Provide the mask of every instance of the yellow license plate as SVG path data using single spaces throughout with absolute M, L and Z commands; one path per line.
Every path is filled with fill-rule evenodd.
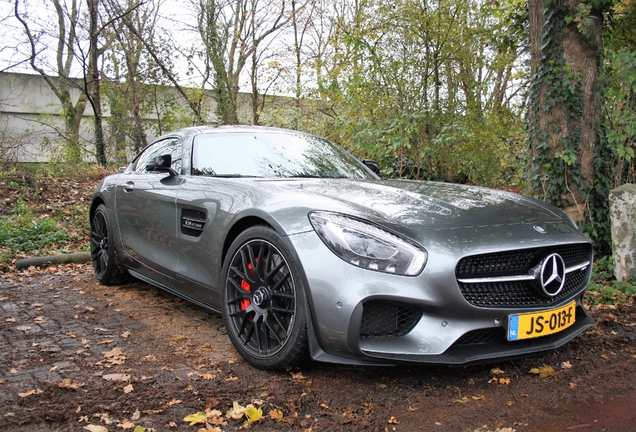
M 576 302 L 574 301 L 560 308 L 549 310 L 531 313 L 511 315 L 508 318 L 508 340 L 512 341 L 540 337 L 560 332 L 575 323 L 575 314 Z

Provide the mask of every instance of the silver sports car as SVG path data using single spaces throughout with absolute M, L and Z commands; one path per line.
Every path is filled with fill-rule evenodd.
M 144 149 L 127 168 L 104 179 L 98 186 L 90 207 L 92 261 L 96 277 L 104 284 L 120 283 L 129 274 L 214 311 L 220 311 L 234 347 L 250 364 L 263 369 L 280 369 L 297 363 L 308 356 L 316 360 L 349 364 L 394 364 L 398 362 L 464 364 L 519 357 L 560 347 L 594 323 L 582 305 L 582 296 L 592 273 L 593 247 L 565 213 L 542 202 L 506 192 L 470 186 L 407 180 L 380 180 L 373 161 L 360 161 L 327 140 L 299 132 L 255 127 L 194 127 L 167 134 Z

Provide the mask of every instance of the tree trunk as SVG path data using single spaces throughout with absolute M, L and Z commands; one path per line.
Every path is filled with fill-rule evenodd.
M 590 190 L 595 178 L 594 160 L 597 156 L 596 146 L 599 141 L 600 119 L 600 94 L 598 86 L 602 57 L 603 12 L 592 9 L 583 14 L 580 0 L 529 0 L 530 35 L 532 80 L 529 99 L 528 128 L 531 154 L 529 169 L 530 188 L 541 198 L 563 208 L 577 221 L 585 220 Z

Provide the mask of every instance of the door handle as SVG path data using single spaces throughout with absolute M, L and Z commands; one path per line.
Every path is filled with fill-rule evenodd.
M 135 188 L 134 182 L 131 181 L 127 181 L 123 186 L 124 193 L 125 192 L 130 192 L 134 191 L 134 186 Z

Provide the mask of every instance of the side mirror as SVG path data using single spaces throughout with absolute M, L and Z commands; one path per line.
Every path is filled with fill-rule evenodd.
M 365 166 L 375 174 L 379 177 L 381 172 L 379 164 L 373 160 L 367 159 L 362 160 L 362 162 Z
M 149 172 L 168 172 L 170 176 L 176 176 L 179 174 L 171 168 L 171 154 L 167 154 L 155 157 L 148 162 L 145 169 Z

